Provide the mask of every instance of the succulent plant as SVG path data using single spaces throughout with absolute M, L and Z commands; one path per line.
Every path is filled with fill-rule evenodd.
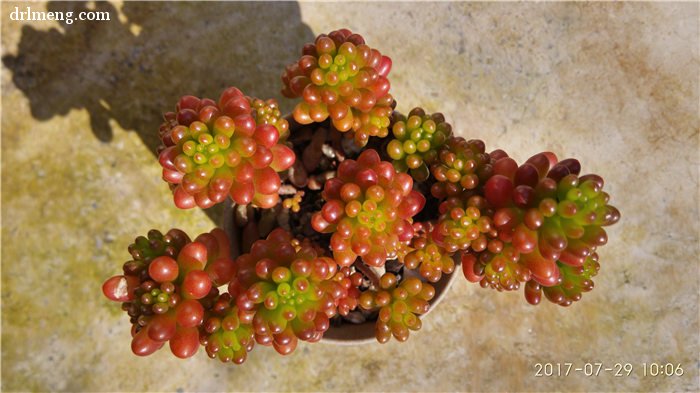
M 300 242 L 294 239 L 290 233 L 278 227 L 266 239 L 255 242 L 250 253 L 240 256 L 236 262 L 240 270 L 238 277 L 231 285 L 230 292 L 237 294 L 237 306 L 241 311 L 251 313 L 256 342 L 265 345 L 272 345 L 280 354 L 288 354 L 296 348 L 298 339 L 306 341 L 318 341 L 329 326 L 329 319 L 337 313 L 336 303 L 349 292 L 336 280 L 337 264 L 330 258 L 323 256 L 321 250 L 307 242 Z
M 399 260 L 404 264 L 407 269 L 417 270 L 420 275 L 430 282 L 436 282 L 440 280 L 443 274 L 451 274 L 455 268 L 455 262 L 451 256 L 454 252 L 450 252 L 435 242 L 433 235 L 435 228 L 430 222 L 414 224 L 414 236 L 410 245 L 410 250 L 403 255 L 399 255 Z
M 409 113 L 407 117 L 399 114 L 396 115 L 392 128 L 394 138 L 387 144 L 387 153 L 392 159 L 394 165 L 398 171 L 405 172 L 410 171 L 411 176 L 418 181 L 425 181 L 430 175 L 429 166 L 435 163 L 438 158 L 438 149 L 445 144 L 452 134 L 452 126 L 445 121 L 444 117 L 440 112 L 429 115 L 421 108 L 414 108 Z
M 474 272 L 464 273 L 473 277 L 483 276 L 482 285 L 502 289 L 518 289 L 521 282 L 535 281 L 526 290 L 526 294 L 540 287 L 554 287 L 562 284 L 561 265 L 581 267 L 596 249 L 607 243 L 607 234 L 602 227 L 614 224 L 620 217 L 619 210 L 607 204 L 609 197 L 603 190 L 603 179 L 596 175 L 587 175 L 579 177 L 580 165 L 577 160 L 569 159 L 558 162 L 553 153 L 540 153 L 527 160 L 525 164 L 519 166 L 510 157 L 501 157 L 493 166 L 493 175 L 484 185 L 484 195 L 490 206 L 496 207 L 492 220 L 497 233 L 492 235 L 493 241 L 486 250 L 469 258 L 468 266 L 473 264 Z M 532 303 L 539 303 L 538 298 L 528 295 L 527 299 Z M 557 301 L 560 305 L 566 301 Z
M 235 304 L 235 299 L 228 293 L 222 293 L 214 302 L 212 308 L 200 330 L 200 341 L 210 358 L 217 358 L 223 362 L 232 362 L 236 364 L 241 364 L 246 360 L 248 352 L 252 350 L 255 344 L 254 333 L 250 320 L 250 313 L 241 312 Z
M 560 272 L 560 284 L 548 287 L 544 287 L 538 284 L 533 284 L 526 288 L 526 297 L 531 304 L 535 304 L 539 303 L 541 295 L 538 289 L 544 292 L 546 298 L 553 303 L 563 306 L 569 306 L 574 302 L 580 300 L 583 292 L 587 292 L 593 289 L 594 284 L 591 278 L 597 275 L 600 268 L 598 261 L 598 255 L 594 253 L 587 257 L 584 263 L 579 266 L 572 266 L 561 262 L 557 262 Z
M 252 114 L 255 120 L 257 126 L 266 125 L 273 125 L 278 131 L 280 141 L 285 141 L 289 135 L 289 124 L 280 111 L 278 103 L 275 99 L 271 99 L 263 100 L 258 98 L 246 97 L 248 100 L 252 110 Z
M 575 158 L 558 161 L 553 152 L 538 153 L 520 165 L 503 150 L 486 151 L 484 141 L 456 136 L 442 114 L 414 108 L 405 116 L 396 110 L 388 79 L 392 59 L 365 44 L 364 37 L 343 29 L 319 35 L 283 73 L 283 95 L 298 99 L 291 118 L 282 116 L 277 101 L 246 96 L 234 86 L 224 90 L 217 101 L 183 95 L 175 111 L 166 113 L 159 131 L 159 158 L 164 180 L 170 184 L 176 206 L 206 208 L 230 198 L 232 230 L 215 229 L 192 240 L 183 232 L 173 228 L 164 235 L 154 229 L 128 246 L 132 259 L 123 265 L 123 273 L 103 282 L 104 296 L 121 304 L 131 319 L 133 352 L 145 357 L 169 343 L 172 353 L 181 358 L 191 357 L 202 345 L 209 357 L 236 364 L 244 363 L 257 343 L 285 355 L 294 351 L 300 341 L 319 342 L 328 329 L 341 324 L 374 323 L 376 339 L 383 344 L 393 337 L 402 342 L 421 327 L 421 315 L 428 311 L 438 283 L 454 272 L 460 262 L 465 279 L 502 292 L 524 288 L 525 299 L 535 306 L 544 297 L 553 303 L 567 307 L 591 290 L 599 267 L 598 249 L 608 241 L 604 228 L 618 221 L 621 213 L 611 205 L 600 175 L 580 175 L 581 166 Z
M 407 341 L 411 330 L 419 330 L 422 324 L 419 316 L 427 312 L 429 308 L 429 302 L 436 292 L 432 286 L 416 278 L 408 278 L 399 283 L 397 277 L 391 273 L 385 273 L 380 280 L 380 288 L 376 291 L 367 291 L 362 293 L 359 300 L 360 307 L 367 310 L 379 309 L 379 314 L 376 324 L 376 338 L 381 343 L 385 343 L 393 336 L 399 341 Z
M 461 137 L 451 137 L 438 152 L 438 158 L 435 163 L 431 165 L 431 172 L 436 182 L 432 185 L 431 192 L 434 197 L 441 199 L 460 196 L 465 191 L 473 190 L 491 176 L 491 156 L 485 152 L 485 144 L 480 140 L 466 140 Z
M 389 94 L 390 83 L 387 78 L 392 64 L 391 59 L 366 45 L 363 37 L 346 29 L 341 29 L 327 34 L 322 34 L 317 37 L 314 43 L 305 45 L 300 59 L 286 68 L 282 78 L 284 85 L 282 92 L 287 98 L 301 97 L 303 101 L 299 102 L 293 112 L 295 120 L 301 124 L 323 121 L 330 117 L 333 125 L 337 131 L 354 133 L 354 140 L 358 146 L 365 146 L 371 136 L 385 137 L 388 133 L 394 98 Z
M 408 174 L 398 173 L 389 162 L 381 161 L 378 152 L 370 149 L 363 152 L 356 161 L 349 159 L 342 162 L 338 168 L 336 177 L 328 180 L 324 187 L 322 197 L 326 201 L 320 211 L 314 214 L 312 221 L 313 228 L 320 232 L 333 232 L 329 243 L 336 261 L 340 266 L 350 266 L 360 255 L 364 263 L 373 266 L 382 266 L 386 260 L 396 258 L 401 243 L 409 242 L 413 236 L 412 219 L 424 206 L 425 198 L 413 188 L 413 180 Z
M 437 221 L 435 228 L 432 232 L 432 236 L 434 241 L 448 252 L 453 253 L 457 251 L 466 251 L 470 246 L 472 241 L 478 240 L 492 229 L 492 222 L 490 217 L 481 215 L 481 211 L 477 205 L 479 202 L 479 197 L 474 196 L 466 200 L 454 197 L 448 199 L 442 203 L 439 208 L 440 215 Z
M 171 351 L 178 357 L 187 358 L 195 354 L 199 346 L 198 327 L 202 324 L 205 310 L 200 300 L 216 295 L 218 286 L 228 282 L 235 275 L 235 266 L 229 256 L 230 252 L 227 235 L 220 229 L 215 229 L 210 233 L 200 235 L 192 242 L 181 230 L 173 229 L 164 234 L 156 230 L 149 231 L 148 238 L 140 237 L 128 248 L 134 259 L 125 263 L 124 274 L 110 278 L 103 284 L 103 293 L 111 300 L 124 303 L 122 307 L 131 316 L 133 338 L 132 349 L 135 354 L 142 356 L 149 355 L 162 347 L 166 342 L 170 342 Z
M 276 104 L 269 102 L 264 104 L 246 97 L 236 87 L 230 87 L 222 93 L 217 103 L 209 99 L 201 99 L 191 96 L 185 96 L 180 99 L 177 113 L 166 114 L 166 122 L 161 128 L 161 138 L 165 146 L 160 153 L 159 160 L 163 170 L 163 179 L 172 185 L 175 205 L 184 209 L 195 207 L 208 208 L 230 196 L 236 203 L 244 205 L 251 203 L 258 207 L 267 208 L 274 206 L 279 200 L 280 177 L 278 173 L 287 169 L 294 163 L 296 156 L 290 148 L 280 142 L 280 131 L 289 128 L 285 120 L 278 117 L 275 112 Z M 256 107 L 251 108 L 251 100 Z

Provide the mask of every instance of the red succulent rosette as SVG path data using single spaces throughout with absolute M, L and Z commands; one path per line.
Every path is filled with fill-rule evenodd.
M 492 221 L 490 217 L 486 215 L 482 215 L 480 207 L 483 207 L 484 199 L 479 196 L 472 196 L 466 200 L 456 197 L 452 197 L 440 204 L 439 211 L 440 215 L 433 231 L 431 231 L 432 237 L 436 244 L 444 248 L 447 252 L 451 253 L 468 250 L 472 242 L 481 240 L 492 228 Z
M 225 233 L 219 228 L 201 235 L 191 242 L 185 233 L 176 229 L 171 230 L 164 236 L 158 231 L 150 231 L 148 239 L 140 236 L 129 248 L 134 259 L 124 264 L 124 274 L 110 278 L 103 285 L 103 294 L 111 300 L 123 303 L 122 307 L 131 317 L 133 339 L 131 351 L 140 356 L 150 355 L 169 341 L 171 350 L 177 357 L 186 358 L 195 354 L 199 346 L 199 327 L 203 321 L 205 310 L 202 302 L 218 293 L 216 287 L 229 282 L 236 272 L 230 253 L 229 243 Z
M 461 137 L 452 137 L 439 149 L 437 158 L 431 166 L 431 173 L 436 181 L 431 188 L 431 194 L 438 199 L 443 199 L 449 197 L 457 197 L 466 191 L 474 190 L 491 176 L 491 165 L 493 161 L 491 155 L 497 157 L 503 152 L 499 150 L 490 154 L 485 152 L 485 145 L 483 141 L 475 139 L 467 140 Z
M 250 314 L 241 313 L 235 304 L 235 300 L 229 293 L 223 293 L 214 301 L 211 311 L 207 313 L 205 321 L 200 328 L 200 341 L 210 358 L 217 358 L 222 362 L 232 362 L 236 364 L 241 364 L 247 359 L 247 353 L 253 349 L 255 342 L 253 329 L 249 319 Z
M 346 316 L 357 307 L 360 294 L 359 288 L 363 280 L 362 274 L 346 266 L 347 267 L 340 267 L 335 275 L 332 277 L 331 282 L 324 282 L 320 284 L 325 290 L 333 295 L 338 314 L 342 316 Z
M 483 251 L 475 251 L 463 257 L 465 275 L 473 280 L 481 280 L 483 286 L 491 286 L 500 290 L 518 289 L 520 283 L 532 281 L 526 288 L 526 298 L 533 304 L 539 303 L 539 297 L 533 295 L 542 287 L 556 287 L 562 285 L 564 278 L 561 273 L 565 270 L 570 277 L 594 255 L 596 249 L 607 243 L 607 235 L 603 227 L 616 223 L 620 217 L 619 210 L 608 204 L 609 195 L 603 191 L 604 182 L 600 176 L 591 174 L 580 176 L 580 163 L 574 159 L 568 159 L 558 162 L 555 154 L 546 152 L 535 155 L 519 166 L 509 157 L 503 156 L 493 164 L 493 175 L 484 185 L 484 195 L 490 206 L 494 208 L 493 221 L 495 232 L 491 234 Z M 567 305 L 567 296 L 552 295 L 558 304 Z M 566 265 L 577 269 L 561 269 Z M 556 290 L 549 290 L 544 292 L 553 294 Z
M 454 260 L 452 258 L 453 252 L 449 252 L 443 247 L 436 243 L 433 237 L 435 226 L 430 222 L 414 224 L 414 229 L 415 235 L 411 242 L 409 250 L 404 256 L 399 255 L 399 260 L 404 264 L 406 268 L 413 270 L 417 270 L 420 275 L 431 282 L 436 282 L 440 280 L 443 274 L 449 274 L 453 273 L 455 266 Z
M 305 45 L 300 60 L 288 66 L 282 76 L 283 85 L 282 94 L 290 98 L 302 97 L 303 101 L 297 104 L 293 113 L 295 120 L 301 124 L 325 121 L 329 116 L 334 127 L 341 132 L 353 131 L 357 146 L 365 146 L 370 136 L 386 137 L 392 112 L 393 99 L 389 92 L 390 84 L 387 78 L 391 68 L 391 59 L 366 45 L 363 37 L 346 29 L 341 29 L 327 34 L 322 34 L 317 37 L 314 43 Z
M 406 341 L 409 337 L 411 330 L 419 330 L 422 324 L 419 316 L 427 312 L 430 307 L 428 301 L 434 297 L 435 291 L 433 287 L 417 278 L 406 278 L 399 284 L 396 276 L 391 273 L 385 273 L 380 279 L 380 288 L 375 291 L 364 291 L 359 300 L 360 307 L 366 310 L 379 310 L 375 331 L 377 340 L 381 343 L 387 343 L 392 335 L 399 341 Z
M 241 255 L 236 261 L 240 271 L 236 278 L 229 286 L 229 294 L 235 296 L 240 318 L 251 321 L 257 343 L 264 345 L 272 345 L 280 354 L 289 354 L 295 349 L 299 340 L 314 342 L 320 340 L 323 334 L 329 327 L 329 319 L 337 313 L 337 304 L 346 304 L 341 300 L 353 293 L 336 276 L 339 266 L 330 258 L 323 256 L 322 251 L 308 242 L 300 242 L 294 239 L 290 233 L 278 227 L 270 233 L 266 239 L 257 241 L 252 245 L 250 253 Z
M 587 257 L 583 264 L 579 266 L 572 266 L 561 262 L 557 262 L 560 272 L 560 284 L 548 287 L 542 286 L 538 283 L 534 281 L 529 281 L 525 287 L 525 296 L 528 302 L 532 304 L 539 304 L 543 292 L 547 299 L 553 303 L 566 307 L 581 299 L 583 292 L 587 292 L 593 290 L 594 284 L 592 277 L 596 276 L 600 268 L 597 252 Z
M 426 114 L 422 108 L 418 107 L 412 109 L 407 116 L 397 113 L 394 116 L 392 128 L 393 138 L 387 145 L 387 154 L 392 158 L 394 166 L 401 172 L 409 172 L 416 181 L 424 181 L 430 176 L 429 166 L 438 160 L 438 151 L 448 140 L 452 135 L 452 126 L 446 122 L 443 113 Z
M 231 87 L 224 91 L 217 102 L 210 99 L 201 99 L 191 96 L 183 96 L 177 106 L 177 113 L 166 114 L 166 123 L 161 127 L 161 138 L 165 147 L 160 153 L 159 161 L 163 169 L 163 179 L 172 185 L 175 205 L 184 209 L 195 207 L 208 208 L 230 196 L 239 205 L 251 204 L 268 209 L 278 203 L 281 181 L 278 173 L 287 169 L 295 162 L 294 151 L 280 142 L 280 130 L 286 129 L 285 123 L 269 111 L 270 103 L 266 109 L 256 101 L 244 96 L 237 88 Z M 251 99 L 256 108 L 251 108 Z
M 331 233 L 330 246 L 336 261 L 342 266 L 350 266 L 359 255 L 366 264 L 374 266 L 382 266 L 387 260 L 398 257 L 397 252 L 403 248 L 401 243 L 407 244 L 413 237 L 412 217 L 422 210 L 425 204 L 425 197 L 413 189 L 413 180 L 408 174 L 398 173 L 390 162 L 382 161 L 375 150 L 366 150 L 360 154 L 357 160 L 347 159 L 340 164 L 337 171 L 337 177 L 330 179 L 325 183 L 322 196 L 326 202 L 320 211 L 314 214 L 311 221 L 312 227 L 318 232 Z
M 274 99 L 263 100 L 258 98 L 251 97 L 247 97 L 248 100 L 252 109 L 252 114 L 258 126 L 267 124 L 275 126 L 279 133 L 279 141 L 286 141 L 289 134 L 289 123 L 282 115 L 278 102 Z

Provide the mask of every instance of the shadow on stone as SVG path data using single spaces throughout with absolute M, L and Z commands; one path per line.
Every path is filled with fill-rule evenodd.
M 115 121 L 122 128 L 135 131 L 154 155 L 160 142 L 157 133 L 163 112 L 173 110 L 179 97 L 186 94 L 216 98 L 225 87 L 236 86 L 249 95 L 264 98 L 278 98 L 285 113 L 292 107 L 282 100 L 280 76 L 285 66 L 299 56 L 304 43 L 312 41 L 314 36 L 309 27 L 302 23 L 299 6 L 296 2 L 265 3 L 261 2 L 125 2 L 121 10 L 127 21 L 120 21 L 117 10 L 110 3 L 97 2 L 89 11 L 105 11 L 110 13 L 110 21 L 62 23 L 63 32 L 54 28 L 44 32 L 28 26 L 23 28 L 17 54 L 2 57 L 3 64 L 12 71 L 12 81 L 29 99 L 32 117 L 45 121 L 57 115 L 64 115 L 73 109 L 85 109 L 89 112 L 92 130 L 96 138 L 108 144 L 114 135 L 109 121 Z M 49 2 L 47 11 L 79 12 L 88 10 L 88 2 Z M 220 209 L 212 208 L 206 212 L 215 223 L 219 222 Z

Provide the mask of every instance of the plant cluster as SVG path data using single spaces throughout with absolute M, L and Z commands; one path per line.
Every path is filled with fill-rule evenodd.
M 194 355 L 201 344 L 210 358 L 241 364 L 256 345 L 271 346 L 283 356 L 294 351 L 300 341 L 316 342 L 337 323 L 374 323 L 377 341 L 407 340 L 410 332 L 418 330 L 436 292 L 432 284 L 449 278 L 459 264 L 466 279 L 502 292 L 524 288 L 525 299 L 535 306 L 544 297 L 553 303 L 567 307 L 593 288 L 592 278 L 600 271 L 598 248 L 608 242 L 604 228 L 618 221 L 621 213 L 610 204 L 601 176 L 581 173 L 581 164 L 575 159 L 558 160 L 552 152 L 538 153 L 520 165 L 503 150 L 487 151 L 484 141 L 456 136 L 444 115 L 413 107 L 406 116 L 397 111 L 388 78 L 392 60 L 366 44 L 363 37 L 344 29 L 321 35 L 303 48 L 301 57 L 283 71 L 282 94 L 298 100 L 291 117 L 283 117 L 276 101 L 249 97 L 233 86 L 223 91 L 217 101 L 184 95 L 160 127 L 159 162 L 178 208 L 209 207 L 231 198 L 233 233 L 215 229 L 192 240 L 183 232 L 173 228 L 164 235 L 154 229 L 128 247 L 132 259 L 123 265 L 123 274 L 108 279 L 102 287 L 106 297 L 121 304 L 132 322 L 132 352 L 147 356 L 168 343 L 172 352 L 181 359 Z
M 177 106 L 177 112 L 167 113 L 159 131 L 163 146 L 158 160 L 163 168 L 163 178 L 171 185 L 176 206 L 185 209 L 195 207 L 208 208 L 230 196 L 237 204 L 251 204 L 263 208 L 271 208 L 279 202 L 280 177 L 278 173 L 286 170 L 295 162 L 294 152 L 279 138 L 288 134 L 288 123 L 280 115 L 275 100 L 264 101 L 244 96 L 235 86 L 224 90 L 217 102 L 192 96 L 182 96 Z

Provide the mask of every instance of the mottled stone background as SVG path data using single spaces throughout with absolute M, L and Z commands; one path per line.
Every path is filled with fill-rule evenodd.
M 337 390 L 346 391 L 552 391 L 698 391 L 698 254 L 698 152 L 698 3 L 648 3 L 636 4 L 300 3 L 2 3 L 2 390 L 9 391 Z M 101 281 L 120 270 L 130 240 L 149 229 L 176 226 L 194 234 L 212 229 L 218 212 L 178 211 L 173 205 L 153 153 L 160 113 L 173 107 L 179 94 L 215 95 L 230 83 L 253 95 L 279 98 L 279 73 L 316 34 L 345 26 L 364 34 L 368 42 L 393 58 L 392 91 L 403 111 L 420 104 L 430 111 L 443 111 L 461 136 L 482 138 L 490 148 L 503 148 L 520 161 L 544 149 L 579 158 L 586 172 L 601 173 L 623 220 L 609 230 L 610 244 L 600 250 L 602 269 L 593 292 L 567 310 L 546 303 L 534 308 L 526 304 L 521 293 L 499 294 L 459 280 L 443 303 L 407 343 L 353 347 L 302 344 L 292 356 L 282 358 L 269 348 L 257 348 L 244 366 L 236 367 L 211 361 L 203 354 L 182 362 L 164 350 L 146 359 L 130 354 L 128 319 L 101 296 Z M 611 375 L 538 378 L 534 376 L 536 362 L 633 363 L 633 376 L 616 378 Z M 99 10 L 111 12 L 111 22 L 22 22 L 9 20 L 15 6 L 37 10 Z M 681 363 L 683 377 L 642 377 L 641 362 Z

